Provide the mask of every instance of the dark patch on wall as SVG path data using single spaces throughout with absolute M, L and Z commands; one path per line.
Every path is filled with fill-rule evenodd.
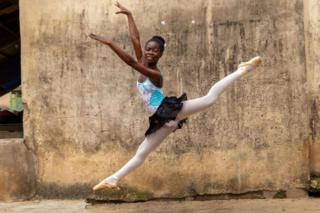
M 91 193 L 92 193 L 92 185 L 86 184 L 76 184 L 69 186 L 65 186 L 59 185 L 55 183 L 38 183 L 37 188 L 37 195 L 43 197 L 41 198 L 50 199 L 82 199 L 86 197 Z
M 263 199 L 266 197 L 263 195 L 263 191 L 253 191 L 249 192 L 236 194 L 232 193 L 213 194 L 206 194 L 198 195 L 188 199 L 189 200 L 201 201 L 212 200 L 224 200 L 243 199 Z
M 319 112 L 320 110 L 318 106 L 319 106 L 319 102 L 317 98 L 315 98 L 312 103 L 311 110 L 311 115 L 310 126 L 312 133 L 312 141 L 314 142 L 318 142 L 319 138 L 319 134 L 318 132 L 320 129 L 320 119 Z
M 279 190 L 274 196 L 274 198 L 279 199 L 283 199 L 287 197 L 286 193 L 287 192 L 283 190 Z
M 295 2 L 295 12 L 300 15 L 303 15 L 304 9 L 304 2 L 299 0 Z
M 86 59 L 89 46 L 90 45 L 85 44 L 85 43 L 83 44 L 79 43 L 76 47 L 77 57 L 78 57 L 80 61 L 84 61 Z
M 186 134 L 186 137 L 181 138 L 177 138 L 174 142 L 169 145 L 166 145 L 170 147 L 168 151 L 167 149 L 167 154 L 172 153 L 173 153 L 176 155 L 183 155 L 183 154 L 191 152 L 196 150 L 197 148 L 195 143 L 194 143 L 189 139 L 188 138 Z
M 260 138 L 256 138 L 254 139 L 253 148 L 256 150 L 264 150 L 270 148 L 270 144 L 268 143 L 266 142 L 268 141 L 263 140 Z
M 29 199 L 33 197 L 35 193 L 36 183 L 36 157 L 33 152 L 27 149 L 24 144 L 22 139 L 5 139 L 4 143 L 0 143 L 0 170 L 5 172 L 1 175 L 0 179 L 2 188 L 0 190 L 2 194 L 0 197 L 1 200 L 4 193 L 4 198 L 9 196 L 11 200 L 25 199 Z

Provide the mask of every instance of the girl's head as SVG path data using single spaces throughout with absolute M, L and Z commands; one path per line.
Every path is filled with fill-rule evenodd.
M 146 42 L 144 50 L 144 55 L 147 63 L 152 64 L 154 64 L 158 62 L 158 61 L 161 57 L 165 48 L 165 40 L 160 36 L 154 36 Z

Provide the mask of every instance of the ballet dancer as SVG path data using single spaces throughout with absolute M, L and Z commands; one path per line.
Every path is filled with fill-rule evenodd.
M 246 62 L 240 63 L 237 70 L 220 80 L 211 87 L 205 96 L 190 100 L 187 100 L 186 94 L 183 94 L 179 97 L 165 97 L 162 90 L 163 84 L 163 77 L 157 65 L 165 49 L 165 40 L 159 36 L 154 36 L 145 43 L 143 51 L 141 47 L 139 33 L 135 24 L 132 13 L 118 2 L 115 3 L 119 10 L 116 14 L 124 14 L 128 20 L 129 30 L 135 53 L 136 59 L 132 57 L 110 40 L 94 34 L 90 34 L 89 37 L 108 46 L 119 56 L 121 60 L 140 73 L 137 82 L 137 88 L 141 95 L 144 102 L 149 110 L 152 114 L 149 118 L 149 127 L 145 133 L 145 139 L 139 146 L 134 156 L 121 168 L 113 174 L 109 176 L 93 187 L 94 192 L 95 191 L 107 188 L 113 188 L 118 186 L 120 180 L 140 166 L 151 152 L 171 133 L 177 129 L 181 128 L 187 117 L 203 110 L 213 105 L 221 94 L 234 82 L 242 76 L 249 72 L 253 71 L 262 61 L 261 57 L 257 56 Z

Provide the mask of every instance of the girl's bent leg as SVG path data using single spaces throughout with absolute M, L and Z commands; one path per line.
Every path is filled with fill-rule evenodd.
M 217 99 L 229 86 L 243 75 L 249 71 L 255 68 L 255 67 L 249 64 L 250 65 L 243 66 L 237 69 L 236 71 L 222 79 L 212 86 L 208 93 L 204 96 L 199 98 L 194 99 L 183 102 L 183 106 L 181 110 L 178 114 L 177 116 L 177 120 L 182 120 L 186 118 L 190 115 L 203 110 L 207 108 L 212 105 L 214 104 Z

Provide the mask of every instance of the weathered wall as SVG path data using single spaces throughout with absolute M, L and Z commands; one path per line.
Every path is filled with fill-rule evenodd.
M 239 62 L 260 54 L 264 59 L 264 63 L 258 70 L 235 83 L 219 100 L 213 107 L 190 118 L 189 124 L 169 137 L 148 159 L 142 167 L 124 179 L 123 184 L 150 193 L 156 197 L 175 197 L 202 194 L 241 193 L 262 190 L 275 190 L 302 187 L 308 178 L 309 97 L 306 71 L 304 33 L 304 12 L 302 0 L 246 0 L 182 1 L 176 0 L 131 2 L 123 0 L 122 3 L 133 10 L 143 42 L 156 33 L 167 39 L 167 48 L 159 65 L 165 78 L 165 93 L 179 95 L 185 90 L 191 99 L 205 94 L 212 84 L 233 71 Z M 92 32 L 108 37 L 133 54 L 125 17 L 114 14 L 113 0 L 104 2 L 61 0 L 20 0 L 21 20 L 23 86 L 25 106 L 25 138 L 28 145 L 38 156 L 38 190 L 39 195 L 69 197 L 82 196 L 89 191 L 91 186 L 123 165 L 134 153 L 142 139 L 144 131 L 147 127 L 147 112 L 135 88 L 137 74 L 118 59 L 111 50 L 89 39 L 87 35 Z
M 305 21 L 306 53 L 307 74 L 309 85 L 310 96 L 310 100 L 309 104 L 311 108 L 311 121 L 312 139 L 310 145 L 310 158 L 311 174 L 320 176 L 320 110 L 320 71 L 320 51 L 319 53 L 320 45 L 320 2 L 316 0 L 304 0 L 305 16 Z
M 1 139 L 0 142 L 0 201 L 13 201 L 29 199 L 35 195 L 36 191 L 36 161 L 35 157 L 33 153 L 27 149 L 23 142 L 23 139 Z

